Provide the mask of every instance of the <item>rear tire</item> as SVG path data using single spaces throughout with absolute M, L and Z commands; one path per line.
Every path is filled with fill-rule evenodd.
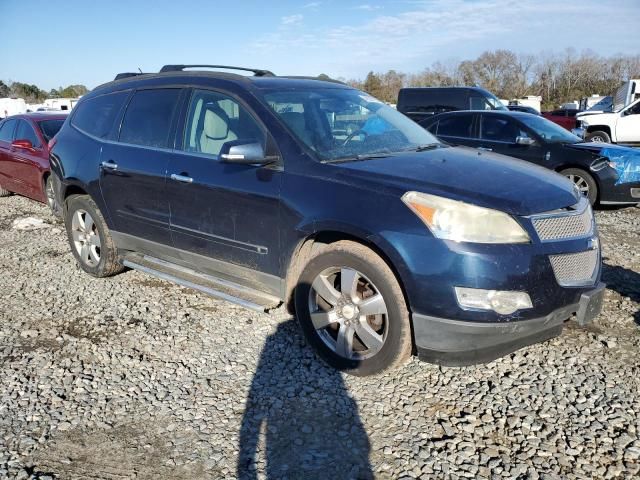
M 91 275 L 100 278 L 114 275 L 124 270 L 124 266 L 119 262 L 117 250 L 103 216 L 94 201 L 87 195 L 73 195 L 67 199 L 66 206 L 65 225 L 70 246 L 73 254 L 82 270 Z
M 596 203 L 598 196 L 598 187 L 596 182 L 592 176 L 587 172 L 581 169 L 575 168 L 569 168 L 558 172 L 565 176 L 575 184 L 580 190 L 581 194 L 587 198 L 592 206 Z
M 588 142 L 611 143 L 611 141 L 610 137 L 606 132 L 602 131 L 592 131 L 594 132 L 590 132 L 585 136 L 585 140 Z
M 325 362 L 337 369 L 359 376 L 372 375 L 400 365 L 410 357 L 412 350 L 412 341 L 409 314 L 401 288 L 389 266 L 371 250 L 357 243 L 349 241 L 341 241 L 321 247 L 303 269 L 295 290 L 295 306 L 297 319 L 308 342 Z
M 61 209 L 56 198 L 53 180 L 53 175 L 50 174 L 46 179 L 44 185 L 44 190 L 47 203 L 53 215 L 59 219 L 62 217 L 61 213 Z
M 6 197 L 11 195 L 11 192 L 5 189 L 0 186 L 0 197 Z

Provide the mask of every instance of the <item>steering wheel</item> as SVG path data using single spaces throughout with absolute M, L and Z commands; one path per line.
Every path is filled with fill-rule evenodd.
M 354 137 L 359 135 L 361 134 L 365 134 L 363 135 L 368 136 L 368 134 L 365 130 L 361 129 L 359 129 L 350 134 L 345 140 L 342 145 L 343 147 L 347 145 Z

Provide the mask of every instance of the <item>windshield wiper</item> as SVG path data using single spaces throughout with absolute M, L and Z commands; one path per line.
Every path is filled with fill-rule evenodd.
M 384 158 L 388 157 L 392 155 L 392 153 L 388 153 L 378 152 L 379 153 L 364 154 L 360 154 L 352 156 L 324 160 L 323 163 L 337 163 L 353 161 L 373 159 L 380 158 Z
M 432 143 L 430 144 L 421 145 L 417 147 L 412 151 L 420 152 L 445 147 L 445 145 L 440 143 Z

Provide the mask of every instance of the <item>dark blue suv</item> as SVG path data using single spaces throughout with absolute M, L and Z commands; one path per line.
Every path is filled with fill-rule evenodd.
M 283 305 L 296 315 L 309 343 L 331 365 L 358 375 L 372 374 L 402 362 L 415 352 L 428 361 L 450 365 L 485 362 L 526 345 L 556 336 L 573 313 L 581 324 L 591 321 L 600 311 L 603 291 L 599 242 L 591 208 L 566 178 L 542 168 L 495 154 L 445 145 L 411 120 L 367 94 L 336 82 L 276 76 L 265 70 L 251 70 L 252 76 L 196 70 L 175 64 L 156 74 L 122 75 L 83 97 L 53 142 L 51 159 L 57 199 L 63 214 L 72 251 L 82 269 L 95 277 L 114 275 L 128 266 L 267 313 Z

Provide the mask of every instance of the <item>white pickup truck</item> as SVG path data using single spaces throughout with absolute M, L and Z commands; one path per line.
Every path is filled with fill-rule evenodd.
M 587 141 L 613 143 L 640 146 L 640 99 L 637 100 L 618 111 L 609 113 L 590 114 L 587 112 L 579 113 L 576 117 L 576 128 L 573 133 L 584 138 Z

